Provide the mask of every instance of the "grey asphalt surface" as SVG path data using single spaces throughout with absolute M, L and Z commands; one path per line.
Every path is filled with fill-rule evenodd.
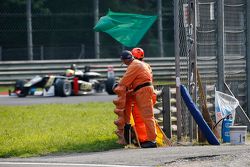
M 131 166 L 154 166 L 161 167 L 159 166 L 176 167 L 246 167 L 250 167 L 250 145 L 249 141 L 244 145 L 237 145 L 223 144 L 220 146 L 177 146 L 161 148 L 145 149 L 119 149 L 103 152 L 85 153 L 63 154 L 52 155 L 40 157 L 24 158 L 0 158 L 0 167 L 56 167 L 61 166 L 65 167 L 80 166 L 98 167 L 100 166 L 107 167 L 122 166 L 120 167 Z M 39 96 L 22 98 L 5 96 L 0 96 L 0 105 L 25 105 L 38 104 L 61 103 L 79 103 L 93 101 L 111 101 L 117 96 L 113 95 L 111 96 L 104 93 L 100 94 L 68 97 L 64 98 L 58 97 L 43 97 Z
M 78 96 L 60 97 L 53 97 L 35 96 L 29 96 L 21 98 L 15 96 L 1 95 L 0 96 L 0 105 L 24 105 L 43 104 L 50 104 L 54 103 L 61 104 L 61 103 L 65 104 L 72 104 L 86 102 L 107 102 L 110 101 L 111 103 L 116 96 L 117 95 L 109 95 L 106 93 L 98 93 L 94 94 L 84 95 Z
M 27 158 L 16 158 L 0 159 L 0 166 L 3 167 L 23 167 L 27 166 L 42 167 L 47 166 L 45 167 L 64 166 L 68 167 L 75 166 L 105 166 L 109 167 L 116 166 L 156 166 L 179 167 L 248 167 L 250 166 L 250 145 L 239 145 L 235 146 L 229 145 L 224 145 L 220 146 L 177 146 L 161 148 L 143 149 L 121 149 L 108 151 L 104 152 L 88 153 L 83 153 L 63 155 L 54 155 L 41 157 Z

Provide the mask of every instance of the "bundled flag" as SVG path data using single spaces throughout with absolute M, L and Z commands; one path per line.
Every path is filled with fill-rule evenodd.
M 145 34 L 155 21 L 157 17 L 158 16 L 152 16 L 136 14 L 126 13 L 120 13 L 109 11 L 107 15 L 100 18 L 100 19 L 97 23 L 94 28 L 94 30 L 100 32 L 104 32 L 108 34 L 114 38 L 116 40 L 122 44 L 127 47 L 134 47 L 138 44 Z
M 238 106 L 239 105 L 239 101 L 234 97 L 227 94 L 223 93 L 219 91 L 215 91 L 215 113 L 216 121 L 217 123 L 226 117 L 230 115 L 231 115 L 232 119 L 232 123 L 234 123 L 235 115 L 235 110 Z M 221 128 L 221 121 L 218 127 Z

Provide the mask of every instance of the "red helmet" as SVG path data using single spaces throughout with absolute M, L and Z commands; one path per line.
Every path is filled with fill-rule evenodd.
M 134 48 L 135 49 L 131 49 L 133 50 L 131 51 L 133 56 L 135 57 L 133 58 L 139 59 L 143 59 L 144 57 L 144 53 L 143 49 L 139 48 Z

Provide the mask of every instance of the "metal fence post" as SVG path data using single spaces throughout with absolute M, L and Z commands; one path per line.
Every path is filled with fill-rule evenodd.
M 190 87 L 189 91 L 191 94 L 192 98 L 196 105 L 197 99 L 197 41 L 196 20 L 197 19 L 196 14 L 196 0 L 191 0 L 189 1 L 190 21 L 190 28 L 192 33 L 190 33 L 191 41 L 191 47 L 192 45 L 190 52 L 190 60 L 189 64 L 190 72 L 189 76 L 191 81 L 189 87 Z M 190 119 L 190 125 L 193 124 L 193 127 L 189 127 L 193 129 L 193 138 L 196 139 L 197 139 L 197 133 L 198 129 L 197 125 L 195 121 L 194 122 L 192 116 Z M 191 138 L 191 135 L 190 136 Z
M 164 57 L 164 53 L 163 42 L 163 34 L 162 30 L 163 32 L 162 19 L 162 0 L 158 0 L 157 2 L 158 18 L 159 18 L 158 21 L 158 33 L 159 49 L 160 57 Z
M 95 58 L 99 59 L 100 57 L 100 43 L 99 32 L 95 32 Z M 94 0 L 94 23 L 96 24 L 98 22 L 99 16 L 99 0 Z
M 44 60 L 44 46 L 42 44 L 40 47 L 40 59 L 43 60 Z
M 217 19 L 218 33 L 218 48 L 217 61 L 218 79 L 217 83 L 218 88 L 216 88 L 220 91 L 223 91 L 224 89 L 224 0 L 218 0 L 218 15 Z
M 27 22 L 27 42 L 28 56 L 28 60 L 33 60 L 33 48 L 32 33 L 32 23 L 31 8 L 31 0 L 27 0 L 26 2 L 26 6 Z
M 85 45 L 83 44 L 81 45 L 81 49 L 78 59 L 86 58 L 85 57 Z
M 181 104 L 180 87 L 180 79 L 181 81 L 180 74 L 180 48 L 179 43 L 180 45 L 179 34 L 180 36 L 179 31 L 180 31 L 179 26 L 180 22 L 179 21 L 179 0 L 175 0 L 174 3 L 174 32 L 175 54 L 175 59 L 176 77 L 176 100 L 177 118 L 177 140 L 180 141 L 181 139 L 181 135 L 182 133 L 181 128 L 181 122 L 182 118 L 181 113 Z
M 248 0 L 247 3 L 247 17 L 246 15 L 247 19 L 246 18 L 247 22 L 247 36 L 246 40 L 247 38 L 246 49 L 246 81 L 247 83 L 246 82 L 247 88 L 247 114 L 249 118 L 250 116 L 250 84 L 249 86 L 250 82 L 250 19 L 249 21 L 250 17 L 250 3 Z
M 2 46 L 0 46 L 0 61 L 2 61 Z
M 172 126 L 171 119 L 171 112 L 170 108 L 171 106 L 170 99 L 171 97 L 170 92 L 170 88 L 166 86 L 165 85 L 162 91 L 162 98 L 163 112 L 162 110 L 163 116 L 163 130 L 168 138 L 171 138 L 172 136 L 172 131 L 171 124 Z M 177 127 L 177 129 L 179 128 L 181 127 Z

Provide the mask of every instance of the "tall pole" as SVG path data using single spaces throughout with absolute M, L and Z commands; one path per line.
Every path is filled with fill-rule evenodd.
M 191 70 L 192 76 L 193 76 L 191 80 L 192 80 L 192 96 L 193 100 L 195 103 L 196 105 L 197 99 L 197 39 L 196 39 L 197 37 L 196 32 L 197 34 L 196 28 L 197 24 L 196 19 L 197 19 L 196 12 L 196 0 L 191 0 L 190 3 L 191 21 L 193 34 L 192 32 L 192 38 L 193 42 L 191 52 L 191 62 L 190 60 Z M 193 138 L 196 139 L 197 139 L 197 125 L 195 121 L 193 121 Z
M 247 2 L 247 14 L 246 18 L 247 22 L 247 44 L 246 49 L 247 47 L 246 52 L 247 50 L 246 57 L 246 71 L 247 77 L 246 75 L 247 85 L 246 83 L 247 87 L 247 114 L 249 118 L 250 116 L 250 19 L 249 21 L 250 17 L 250 3 L 249 1 L 245 1 Z
M 179 0 L 174 0 L 174 35 L 175 53 L 175 61 L 176 79 L 176 99 L 177 117 L 177 140 L 178 142 L 181 140 L 182 128 L 181 121 L 182 123 L 181 108 L 181 103 L 180 86 L 180 49 L 179 42 L 180 44 L 179 37 Z
M 159 51 L 160 57 L 164 57 L 163 37 L 163 32 L 162 17 L 162 0 L 158 0 L 157 2 L 158 18 L 158 35 L 159 47 Z
M 95 38 L 95 58 L 99 59 L 100 57 L 100 43 L 99 32 L 95 32 L 95 36 L 94 34 Z M 99 0 L 94 0 L 94 23 L 96 24 L 98 22 L 99 16 Z
M 33 60 L 33 48 L 32 33 L 32 23 L 31 8 L 31 0 L 27 0 L 26 3 L 26 7 L 27 23 L 27 44 L 28 54 L 28 58 L 29 60 Z
M 188 3 L 188 21 L 187 34 L 188 56 L 189 63 L 188 72 L 188 77 L 189 91 L 191 95 L 194 102 L 195 103 L 196 103 L 197 95 L 197 58 L 196 31 L 196 0 L 189 0 Z M 192 117 L 190 113 L 189 115 L 189 130 L 190 142 L 192 142 L 193 138 L 196 139 L 197 137 L 197 126 Z
M 0 45 L 0 61 L 2 61 L 2 47 Z
M 224 83 L 225 79 L 224 74 L 224 0 L 218 0 L 218 15 L 217 19 L 218 33 L 218 47 L 217 64 L 218 75 L 217 88 L 218 86 L 217 90 L 222 91 L 224 90 Z

